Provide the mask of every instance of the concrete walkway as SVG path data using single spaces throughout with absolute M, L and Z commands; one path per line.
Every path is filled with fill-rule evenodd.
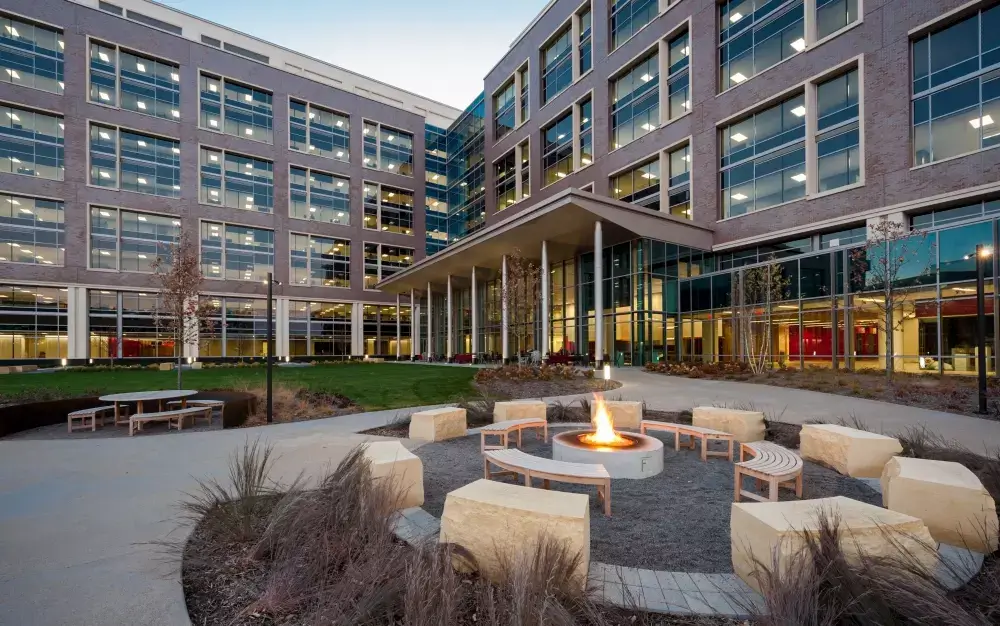
M 195 489 L 195 478 L 226 477 L 228 456 L 254 437 L 273 444 L 278 456 L 274 477 L 285 481 L 303 472 L 313 477 L 338 462 L 349 449 L 366 438 L 356 432 L 389 423 L 415 409 L 366 413 L 321 420 L 248 429 L 183 433 L 153 437 L 63 440 L 0 439 L 0 625 L 189 625 L 176 563 L 151 541 L 183 540 L 188 530 L 177 526 L 177 504 L 183 492 Z M 705 404 L 751 404 L 790 422 L 856 416 L 890 433 L 920 423 L 975 450 L 1000 447 L 1000 423 L 860 399 L 749 384 L 676 378 L 619 368 L 613 375 L 625 384 L 609 394 L 646 401 L 651 409 L 679 410 Z

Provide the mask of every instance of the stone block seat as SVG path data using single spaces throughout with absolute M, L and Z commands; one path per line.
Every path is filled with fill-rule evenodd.
M 407 449 L 397 440 L 367 443 L 364 453 L 366 459 L 370 462 L 373 478 L 377 480 L 386 480 L 400 499 L 397 505 L 399 509 L 422 506 L 424 502 L 423 470 L 421 460 Z
M 589 504 L 587 495 L 551 491 L 481 479 L 447 494 L 441 520 L 440 543 L 458 543 L 475 557 L 481 574 L 489 580 L 499 581 L 505 563 L 516 563 L 524 559 L 531 559 L 543 537 L 561 543 L 571 554 L 580 553 L 579 566 L 573 576 L 581 586 L 585 585 L 590 562 L 590 533 Z
M 454 407 L 446 407 L 412 413 L 409 430 L 409 438 L 427 441 L 438 441 L 467 436 L 467 418 L 465 409 Z
M 965 466 L 954 462 L 899 457 L 895 457 L 886 464 L 881 477 L 884 507 L 919 518 L 926 524 L 935 541 L 988 554 L 998 549 L 998 519 L 995 502 L 978 477 Z
M 839 519 L 841 548 L 849 560 L 856 559 L 860 553 L 874 557 L 898 555 L 900 547 L 908 551 L 929 572 L 933 572 L 938 560 L 936 545 L 925 524 L 918 518 L 841 496 L 828 498 L 760 503 L 733 503 L 731 513 L 731 548 L 734 572 L 751 587 L 760 592 L 758 573 L 761 564 L 771 570 L 776 563 L 779 574 L 787 574 L 792 558 L 806 546 L 805 534 L 818 534 L 820 514 L 825 513 L 830 520 Z
M 518 400 L 514 401 L 495 402 L 493 416 L 494 423 L 525 419 L 536 419 L 547 420 L 546 416 L 547 406 L 545 402 L 538 400 Z
M 834 469 L 844 475 L 859 478 L 880 478 L 886 464 L 893 457 L 902 452 L 902 446 L 896 438 L 861 430 L 833 424 L 807 424 L 802 427 L 800 437 L 800 455 L 803 459 L 820 463 Z
M 738 442 L 745 443 L 764 440 L 766 432 L 763 412 L 740 410 L 718 407 L 695 407 L 693 411 L 692 424 L 696 426 L 731 433 Z
M 639 430 L 643 417 L 643 403 L 639 401 L 605 401 L 605 405 L 612 418 L 615 428 L 620 429 Z M 591 402 L 591 419 L 594 418 L 597 404 Z

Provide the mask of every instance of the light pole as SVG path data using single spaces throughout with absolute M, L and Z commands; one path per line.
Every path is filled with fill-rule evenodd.
M 990 247 L 978 243 L 976 251 L 977 329 L 977 341 L 978 393 L 979 413 L 983 414 L 987 413 L 987 373 L 986 340 L 985 289 L 985 263 L 990 259 L 992 252 Z
M 273 327 L 273 285 L 276 284 L 280 286 L 280 282 L 274 282 L 272 273 L 268 271 L 266 280 L 267 286 L 267 309 L 268 311 L 266 324 L 267 342 L 266 365 L 266 423 L 273 423 L 272 369 L 274 348 Z

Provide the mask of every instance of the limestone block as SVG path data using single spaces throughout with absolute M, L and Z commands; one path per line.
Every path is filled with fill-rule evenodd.
M 196 361 L 190 364 L 191 369 L 198 370 L 203 369 L 203 363 L 198 361 Z
M 546 403 L 539 400 L 520 400 L 518 401 L 496 402 L 494 406 L 493 419 L 495 423 L 505 421 L 530 418 L 535 419 L 546 419 L 546 413 L 547 407 Z
M 833 468 L 842 474 L 853 477 L 870 478 L 879 478 L 887 462 L 894 456 L 902 452 L 902 446 L 896 438 L 847 427 L 829 424 L 808 424 L 803 426 L 800 437 L 800 456 L 806 460 L 815 461 Z
M 160 371 L 169 371 L 173 370 L 175 364 L 171 363 L 159 363 L 158 367 Z
M 693 426 L 714 429 L 733 434 L 737 441 L 745 443 L 765 440 L 766 430 L 763 412 L 740 410 L 718 407 L 694 407 L 693 412 Z
M 38 366 L 33 364 L 28 365 L 24 365 L 18 366 L 18 372 L 32 372 L 38 370 Z
M 390 487 L 401 498 L 397 508 L 403 509 L 422 505 L 424 501 L 423 470 L 421 460 L 409 451 L 398 441 L 370 442 L 365 449 L 365 457 L 370 461 L 373 479 L 389 481 Z
M 998 548 L 998 520 L 995 502 L 976 475 L 965 466 L 954 462 L 895 457 L 886 464 L 881 477 L 883 503 L 886 508 L 920 518 L 927 526 L 934 539 L 939 542 L 971 549 L 988 555 Z
M 533 556 L 542 537 L 561 543 L 573 554 L 580 553 L 580 565 L 574 576 L 582 587 L 586 582 L 590 559 L 590 536 L 589 499 L 587 495 L 539 489 L 481 479 L 447 494 L 441 521 L 440 542 L 459 544 L 474 556 L 483 576 L 490 580 L 499 581 L 504 563 L 515 563 Z M 456 561 L 457 568 L 463 564 Z
M 899 546 L 908 551 L 930 573 L 938 561 L 937 547 L 925 524 L 918 518 L 841 496 L 828 498 L 761 503 L 733 503 L 731 511 L 731 549 L 734 572 L 754 589 L 760 591 L 757 573 L 762 565 L 785 576 L 793 559 L 806 545 L 805 534 L 818 534 L 820 513 L 825 513 L 830 520 L 839 518 L 841 548 L 849 560 L 857 560 L 859 554 L 874 556 L 891 556 L 899 554 Z
M 9 366 L 0 366 L 0 375 L 7 374 L 11 373 L 16 371 L 13 367 Z
M 643 415 L 642 402 L 636 401 L 605 401 L 605 405 L 611 415 L 615 429 L 626 429 L 639 430 Z M 593 420 L 596 410 L 596 402 L 591 402 L 591 419 Z
M 437 441 L 466 436 L 467 432 L 466 409 L 451 407 L 444 408 L 434 409 L 414 413 L 411 417 L 409 432 L 409 438 L 429 441 Z

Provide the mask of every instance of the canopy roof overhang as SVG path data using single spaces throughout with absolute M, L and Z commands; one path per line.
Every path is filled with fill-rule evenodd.
M 556 262 L 572 258 L 583 252 L 593 250 L 595 223 L 602 222 L 603 246 L 642 237 L 708 250 L 712 247 L 712 230 L 679 218 L 574 189 L 568 189 L 463 239 L 432 256 L 425 258 L 379 283 L 376 288 L 391 293 L 406 293 L 425 290 L 429 284 L 443 286 L 452 275 L 453 284 L 461 286 L 470 283 L 473 267 L 478 278 L 490 279 L 499 273 L 503 255 L 512 253 L 516 248 L 524 258 L 540 260 L 542 241 L 547 242 L 549 262 Z

